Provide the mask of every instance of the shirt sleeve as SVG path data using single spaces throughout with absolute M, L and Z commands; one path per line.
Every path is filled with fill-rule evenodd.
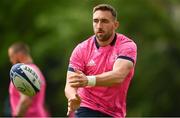
M 136 63 L 137 53 L 137 48 L 136 44 L 132 41 L 128 41 L 130 42 L 127 42 L 121 45 L 120 48 L 118 56 L 118 58 L 120 58 L 128 60 L 134 63 L 135 64 Z
M 68 71 L 70 71 L 74 72 L 76 69 L 82 71 L 84 70 L 84 67 L 83 54 L 80 43 L 79 45 L 76 46 L 71 55 L 69 62 Z

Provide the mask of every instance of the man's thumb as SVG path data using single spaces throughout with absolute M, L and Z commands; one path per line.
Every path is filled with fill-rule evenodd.
M 75 72 L 79 74 L 83 74 L 82 71 L 78 70 L 75 70 Z

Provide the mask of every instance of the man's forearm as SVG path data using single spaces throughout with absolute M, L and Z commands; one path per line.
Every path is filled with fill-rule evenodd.
M 95 75 L 96 77 L 96 86 L 110 86 L 118 84 L 121 84 L 124 80 L 131 70 L 133 66 L 133 63 L 129 61 L 125 60 L 120 60 L 120 59 L 115 62 L 115 63 L 112 71 L 105 72 L 101 74 Z
M 17 107 L 16 112 L 16 116 L 22 116 L 20 117 L 24 116 L 28 109 L 31 104 L 31 102 L 23 101 L 24 102 L 20 102 Z
M 67 77 L 65 89 L 65 95 L 67 98 L 67 99 L 75 97 L 75 96 L 77 93 L 77 88 L 75 87 L 71 87 L 69 83 L 69 82 L 72 78 L 73 80 L 72 75 L 78 75 L 76 73 L 69 71 L 67 73 Z
M 77 95 L 77 88 L 71 87 L 70 85 L 66 85 L 65 90 L 65 94 L 67 98 L 67 99 L 71 98 L 75 96 L 76 93 Z
M 96 75 L 96 86 L 110 86 L 114 85 L 119 84 L 124 80 L 125 76 L 121 73 L 119 73 L 115 71 L 108 71 L 110 72 L 101 73 L 103 74 Z

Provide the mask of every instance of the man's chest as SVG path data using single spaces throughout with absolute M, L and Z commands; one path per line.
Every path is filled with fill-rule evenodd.
M 114 62 L 115 62 L 118 56 L 118 50 L 115 50 L 114 48 L 114 50 L 111 48 L 104 50 L 95 50 L 91 53 L 88 56 L 87 54 L 87 58 L 85 64 L 85 73 L 89 75 L 95 74 L 99 74 L 103 72 L 109 71 L 113 69 Z

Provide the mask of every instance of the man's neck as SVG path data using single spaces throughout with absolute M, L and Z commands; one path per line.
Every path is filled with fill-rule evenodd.
M 31 57 L 26 57 L 22 59 L 21 62 L 26 64 L 33 63 L 33 61 Z
M 108 45 L 113 41 L 115 34 L 114 32 L 111 37 L 106 41 L 101 41 L 97 39 L 98 45 L 99 43 L 99 46 L 103 47 Z

